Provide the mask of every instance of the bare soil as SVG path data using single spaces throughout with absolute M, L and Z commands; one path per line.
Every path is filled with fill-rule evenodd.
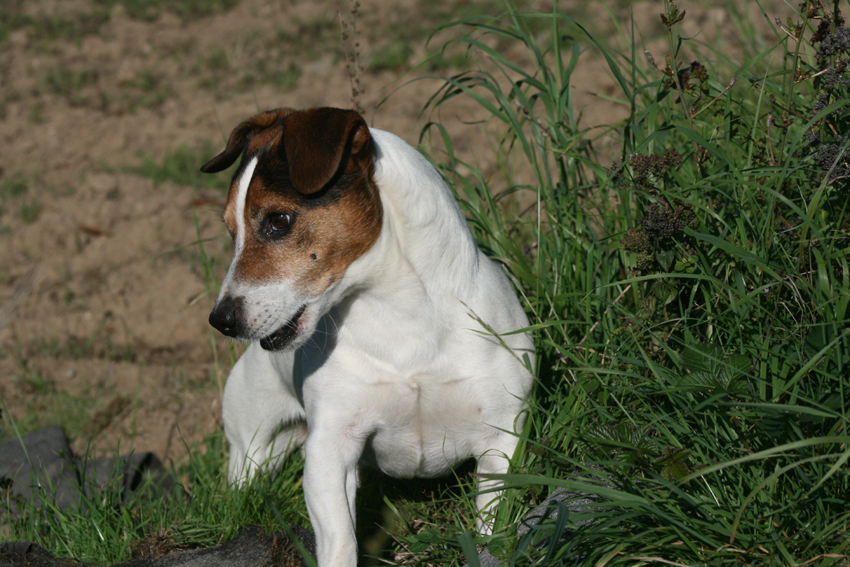
M 233 247 L 220 219 L 226 180 L 208 181 L 193 172 L 222 146 L 227 133 L 241 120 L 261 110 L 280 107 L 351 106 L 351 88 L 342 46 L 336 2 L 297 0 L 235 0 L 140 3 L 136 0 L 4 0 L 0 17 L 0 395 L 9 413 L 0 419 L 0 438 L 13 435 L 10 416 L 24 432 L 54 423 L 65 425 L 76 452 L 103 456 L 117 451 L 152 451 L 166 459 L 183 459 L 187 449 L 220 427 L 220 398 L 227 372 L 242 348 L 212 331 L 206 320 Z M 450 32 L 441 33 L 426 49 L 427 34 L 436 26 L 464 14 L 500 12 L 503 3 L 402 0 L 395 2 L 362 0 L 357 24 L 365 116 L 373 126 L 392 131 L 415 145 L 427 117 L 419 114 L 440 82 L 415 78 L 457 72 L 460 63 L 452 59 L 435 69 L 413 66 L 439 47 Z M 618 95 L 604 61 L 592 51 L 585 54 L 572 79 L 584 126 L 610 124 L 627 115 L 625 106 L 604 98 Z M 438 114 L 463 154 L 476 159 L 485 172 L 497 172 L 499 165 L 486 155 L 493 126 L 466 124 L 484 116 L 471 103 L 458 100 Z M 662 62 L 665 42 L 658 42 L 660 2 L 622 3 L 623 25 L 633 10 L 637 28 Z M 736 32 L 729 12 L 722 8 L 688 9 L 687 29 L 730 41 Z M 599 3 L 564 1 L 558 7 L 607 38 L 615 37 L 616 28 Z M 603 155 L 615 140 L 599 129 L 596 146 Z M 526 2 L 522 8 L 551 11 L 551 2 Z M 343 16 L 351 24 L 350 6 L 343 2 Z M 522 52 L 507 54 L 522 61 Z

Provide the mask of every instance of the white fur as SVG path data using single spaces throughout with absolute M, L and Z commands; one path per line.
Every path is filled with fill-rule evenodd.
M 236 209 L 235 214 L 236 218 L 237 230 L 235 240 L 235 252 L 234 263 L 239 257 L 244 247 L 245 237 L 245 207 L 248 190 L 253 177 L 253 173 L 259 158 L 253 157 L 247 165 L 240 178 L 238 185 L 238 190 L 236 198 Z
M 490 474 L 506 473 L 524 422 L 525 401 L 533 377 L 520 361 L 525 354 L 533 362 L 533 343 L 526 334 L 504 334 L 528 326 L 527 319 L 505 274 L 477 248 L 451 192 L 433 167 L 414 149 L 393 134 L 372 129 L 377 150 L 375 176 L 384 211 L 381 234 L 371 249 L 350 265 L 343 277 L 318 298 L 311 299 L 301 325 L 306 329 L 299 349 L 271 353 L 253 342 L 231 372 L 224 392 L 223 417 L 230 448 L 229 480 L 241 485 L 264 464 L 273 468 L 295 447 L 305 442 L 306 460 L 303 483 L 307 506 L 316 536 L 319 566 L 354 567 L 357 562 L 354 507 L 358 465 L 366 450 L 383 472 L 397 477 L 438 476 L 468 457 L 477 457 L 477 473 Z M 263 297 L 261 303 L 275 321 L 286 321 L 305 299 L 281 283 L 275 289 L 247 290 Z M 480 531 L 489 532 L 497 492 L 483 492 L 477 498 Z M 480 481 L 479 490 L 492 489 L 498 482 Z M 488 333 L 476 319 L 483 321 L 501 337 Z

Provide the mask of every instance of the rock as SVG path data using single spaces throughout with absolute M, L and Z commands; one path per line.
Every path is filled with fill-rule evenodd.
M 294 543 L 283 533 L 268 535 L 258 526 L 246 526 L 234 539 L 222 545 L 206 548 L 172 553 L 156 557 L 135 559 L 113 567 L 301 567 L 305 564 Z M 55 558 L 38 545 L 24 542 L 0 543 L 0 567 L 85 567 L 80 564 L 70 561 Z M 312 555 L 315 550 L 313 536 L 308 530 L 296 526 L 292 529 Z
M 246 526 L 237 536 L 225 544 L 208 548 L 173 553 L 154 559 L 136 559 L 113 567 L 279 567 L 301 567 L 304 563 L 293 542 L 285 535 L 281 533 L 267 535 L 263 529 L 256 526 Z
M 15 508 L 15 501 L 31 502 L 36 507 L 43 506 L 45 498 L 62 510 L 82 505 L 96 495 L 111 489 L 116 503 L 127 504 L 136 492 L 145 487 L 167 494 L 174 488 L 174 480 L 156 456 L 150 452 L 120 456 L 116 458 L 82 459 L 74 458 L 62 428 L 56 426 L 16 439 L 0 443 L 0 491 L 7 484 L 11 491 L 12 513 L 19 514 L 22 510 Z M 176 547 L 152 536 L 152 546 L 137 545 L 141 557 L 115 567 L 298 567 L 305 565 L 295 544 L 283 533 L 268 535 L 259 527 L 247 526 L 234 538 L 225 544 L 204 549 L 186 550 L 168 553 Z M 85 567 L 78 563 L 54 557 L 38 545 L 28 542 L 0 543 L 0 567 Z M 293 526 L 292 531 L 311 555 L 315 555 L 315 540 L 313 534 L 300 526 Z
M 521 521 L 517 531 L 518 538 L 522 536 L 534 527 L 542 523 L 556 520 L 562 511 L 568 515 L 584 513 L 598 509 L 598 505 L 605 500 L 598 496 L 580 491 L 558 488 L 539 505 L 529 512 Z M 610 482 L 586 470 L 576 470 L 569 479 L 590 484 L 594 484 L 608 488 L 615 488 Z M 507 563 L 491 554 L 485 547 L 479 554 L 479 562 L 481 567 L 498 567 Z M 575 532 L 575 528 L 579 528 L 589 525 L 596 520 L 591 518 L 572 523 L 572 527 L 567 527 L 562 534 L 559 541 L 563 542 L 570 538 Z M 538 549 L 544 549 L 550 542 L 551 538 L 547 537 L 533 543 L 534 547 Z
M 156 455 L 150 452 L 145 452 L 137 454 L 123 455 L 117 459 L 106 457 L 93 460 L 76 460 L 79 477 L 87 495 L 91 496 L 93 489 L 104 491 L 107 487 L 117 490 L 121 504 L 127 504 L 134 493 L 145 486 L 146 481 L 150 478 L 149 489 L 157 490 L 165 494 L 171 492 L 175 485 L 174 480 Z
M 10 543 L 0 543 L 0 567 L 64 567 L 75 566 L 75 563 L 56 559 L 46 551 L 38 545 L 26 542 L 14 542 Z
M 148 487 L 167 492 L 174 487 L 174 480 L 157 457 L 151 452 L 123 455 L 117 458 L 81 459 L 74 457 L 62 427 L 54 426 L 25 436 L 0 443 L 0 482 L 11 483 L 11 500 L 13 504 L 13 513 L 21 513 L 15 506 L 15 501 L 29 503 L 37 508 L 42 506 L 45 498 L 58 508 L 64 510 L 85 503 L 85 498 L 81 498 L 81 486 L 86 497 L 91 498 L 96 490 L 114 489 L 121 503 L 126 504 L 135 492 L 146 485 L 146 480 L 150 478 L 151 482 Z
M 43 504 L 42 499 L 46 494 L 51 494 L 51 500 L 56 506 L 65 509 L 78 500 L 79 492 L 78 476 L 72 453 L 63 429 L 57 425 L 25 436 L 20 439 L 13 439 L 0 443 L 0 480 L 11 481 L 11 494 L 13 501 L 19 497 L 25 502 L 32 502 L 37 508 Z

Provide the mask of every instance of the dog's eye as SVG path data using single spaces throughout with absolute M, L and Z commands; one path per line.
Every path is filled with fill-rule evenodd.
M 292 215 L 285 213 L 271 213 L 268 217 L 268 221 L 269 232 L 273 235 L 279 235 L 290 228 L 292 223 Z

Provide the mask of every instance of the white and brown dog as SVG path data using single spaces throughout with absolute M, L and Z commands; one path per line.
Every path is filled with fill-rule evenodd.
M 518 441 L 533 375 L 521 360 L 534 360 L 532 341 L 526 333 L 509 334 L 529 324 L 505 273 L 478 249 L 448 186 L 424 157 L 394 134 L 368 128 L 362 117 L 353 111 L 322 108 L 301 111 L 282 109 L 262 113 L 243 122 L 232 132 L 225 150 L 202 167 L 202 172 L 219 172 L 243 156 L 229 193 L 223 219 L 235 241 L 235 254 L 209 322 L 223 334 L 252 343 L 230 373 L 224 393 L 223 418 L 230 449 L 229 481 L 241 485 L 263 465 L 274 469 L 295 447 L 305 443 L 304 493 L 317 544 L 319 566 L 356 566 L 355 501 L 359 461 L 367 461 L 394 477 L 437 477 L 468 457 L 475 457 L 481 475 L 505 473 Z M 489 532 L 498 481 L 478 482 L 479 530 Z

